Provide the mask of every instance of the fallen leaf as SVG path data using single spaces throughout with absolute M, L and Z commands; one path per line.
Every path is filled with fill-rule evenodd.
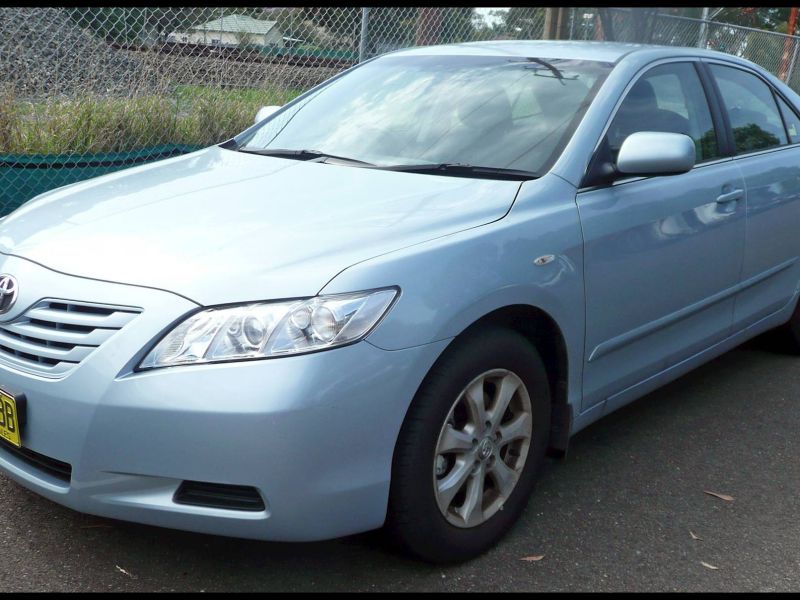
M 704 493 L 718 498 L 725 501 L 730 502 L 734 501 L 733 497 L 728 495 L 706 490 L 704 490 Z
M 705 567 L 711 570 L 719 570 L 719 567 L 712 565 L 703 561 L 700 561 L 700 564 Z
M 703 539 L 690 530 L 689 532 L 691 539 L 696 540 L 702 541 Z
M 529 556 L 520 558 L 520 560 L 530 562 L 536 562 L 541 561 L 544 557 L 544 555 L 536 555 L 534 556 Z
M 131 578 L 135 578 L 135 576 L 129 572 L 118 565 L 115 565 L 116 569 L 123 574 Z

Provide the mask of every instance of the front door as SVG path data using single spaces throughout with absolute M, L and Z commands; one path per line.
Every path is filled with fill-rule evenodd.
M 733 160 L 720 156 L 719 117 L 713 117 L 694 61 L 663 63 L 645 72 L 628 91 L 599 148 L 613 161 L 624 138 L 637 131 L 667 131 L 687 134 L 695 140 L 698 164 L 689 172 L 681 175 L 630 178 L 582 190 L 577 197 L 585 245 L 586 327 L 583 409 L 608 399 L 707 348 L 730 335 L 734 302 L 744 254 L 746 201 L 741 173 Z

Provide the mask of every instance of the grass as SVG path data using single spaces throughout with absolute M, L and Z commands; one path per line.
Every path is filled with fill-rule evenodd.
M 210 145 L 224 140 L 250 126 L 258 109 L 263 105 L 284 104 L 298 95 L 302 90 L 277 88 L 251 89 L 238 88 L 225 89 L 196 86 L 178 86 L 173 95 L 124 98 L 85 97 L 75 100 L 54 99 L 35 103 L 16 100 L 11 93 L 0 93 L 0 154 L 38 155 L 63 154 L 88 154 L 134 150 L 164 144 Z
M 259 108 L 269 105 L 283 105 L 301 93 L 302 90 L 276 88 L 266 89 L 238 88 L 230 89 L 208 88 L 197 86 L 181 86 L 176 90 L 177 110 L 176 126 L 178 143 L 206 145 L 221 142 L 251 125 Z

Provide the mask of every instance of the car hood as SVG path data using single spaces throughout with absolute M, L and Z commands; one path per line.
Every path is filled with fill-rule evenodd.
M 355 263 L 397 249 L 500 219 L 507 213 L 521 184 L 514 181 L 482 180 L 395 172 L 259 156 L 213 147 L 194 153 L 118 172 L 49 192 L 20 207 L 0 224 L 0 252 L 20 256 L 66 274 L 170 290 L 204 305 L 313 295 L 342 270 Z

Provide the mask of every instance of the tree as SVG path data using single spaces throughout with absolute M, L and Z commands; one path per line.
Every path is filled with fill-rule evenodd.
M 164 8 L 122 7 L 108 8 L 94 7 L 68 8 L 70 17 L 78 26 L 91 30 L 97 36 L 117 42 L 134 42 L 148 36 L 148 32 L 155 31 L 159 40 L 164 41 L 170 32 L 178 30 L 185 30 L 195 25 L 204 23 L 220 16 L 220 10 L 215 8 L 195 7 Z
M 315 25 L 325 28 L 327 32 L 335 36 L 342 36 L 353 39 L 360 34 L 361 16 L 361 9 L 357 7 L 348 7 L 329 6 L 325 7 L 316 7 L 303 9 L 305 18 L 309 20 Z
M 736 141 L 737 151 L 741 153 L 749 152 L 756 150 L 779 146 L 780 142 L 776 136 L 766 131 L 753 122 L 744 126 L 733 128 L 734 138 Z
M 632 15 L 633 27 L 630 41 L 638 43 L 649 43 L 652 41 L 653 31 L 658 13 L 658 9 L 654 8 L 641 8 L 632 10 Z
M 441 43 L 455 43 L 465 41 L 473 41 L 475 38 L 475 25 L 474 23 L 475 11 L 473 7 L 443 7 L 442 34 Z
M 764 7 L 743 8 L 741 7 L 727 7 L 722 9 L 715 18 L 716 21 L 737 25 L 739 25 L 772 31 L 779 31 L 781 26 L 783 26 L 783 32 L 787 31 L 785 27 L 789 15 L 790 7 Z
M 506 14 L 505 23 L 505 32 L 518 39 L 538 39 L 541 35 L 543 25 L 545 16 L 545 9 L 540 7 L 511 7 Z
M 608 41 L 615 41 L 616 39 L 613 24 L 612 16 L 608 8 L 602 7 L 598 9 L 598 18 L 601 25 L 602 35 L 601 39 Z
M 256 44 L 256 35 L 250 32 L 242 32 L 244 31 L 234 33 L 234 37 L 235 37 L 238 48 L 243 50 Z
M 417 7 L 415 46 L 419 46 L 436 44 L 440 41 L 442 33 L 442 7 L 437 7 L 427 6 L 427 7 Z

